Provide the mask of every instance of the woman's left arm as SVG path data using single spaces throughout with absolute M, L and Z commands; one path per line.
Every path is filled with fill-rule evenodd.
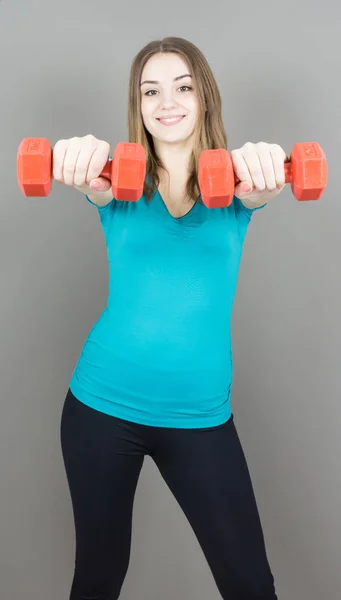
M 246 207 L 250 209 L 257 208 L 266 204 L 280 193 L 285 185 L 285 173 L 284 164 L 287 160 L 287 155 L 279 145 L 262 142 L 256 143 L 248 142 L 239 149 L 231 151 L 231 157 L 235 174 L 240 181 L 235 188 L 235 194 Z

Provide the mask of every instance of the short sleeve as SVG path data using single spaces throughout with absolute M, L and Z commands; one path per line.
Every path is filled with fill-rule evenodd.
M 91 201 L 87 194 L 86 196 L 87 201 L 97 209 L 100 219 L 102 225 L 104 230 L 108 229 L 115 211 L 117 201 L 113 198 L 109 203 L 103 206 L 100 206 Z
M 103 213 L 105 213 L 109 207 L 112 208 L 114 208 L 115 200 L 114 198 L 107 204 L 103 206 L 98 205 L 91 201 L 91 200 L 87 194 L 85 196 L 88 202 L 95 207 L 96 207 L 100 214 Z
M 241 241 L 243 242 L 251 219 L 252 215 L 257 211 L 264 208 L 266 204 L 256 208 L 252 209 L 245 206 L 238 197 L 234 196 L 233 201 L 234 209 L 240 235 Z

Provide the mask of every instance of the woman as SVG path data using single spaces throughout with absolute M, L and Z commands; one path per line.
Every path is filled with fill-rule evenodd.
M 74 511 L 76 535 L 76 562 L 70 600 L 116 600 L 120 593 L 129 564 L 133 501 L 145 454 L 151 456 L 187 517 L 205 555 L 222 598 L 232 600 L 273 600 L 277 598 L 264 544 L 260 521 L 246 462 L 233 421 L 230 402 L 232 363 L 230 320 L 244 238 L 253 212 L 278 195 L 284 184 L 284 151 L 278 145 L 248 143 L 232 153 L 233 166 L 240 180 L 229 208 L 209 209 L 201 202 L 197 179 L 198 158 L 204 149 L 226 147 L 219 90 L 206 59 L 193 44 L 178 37 L 149 43 L 137 55 L 132 63 L 129 92 L 129 140 L 142 143 L 147 153 L 147 175 L 143 197 L 136 203 L 113 200 L 109 181 L 99 176 L 110 154 L 109 144 L 92 136 L 58 141 L 54 149 L 53 173 L 56 180 L 79 190 L 98 211 L 108 250 L 110 281 L 107 306 L 88 336 L 72 376 L 62 415 L 61 442 Z

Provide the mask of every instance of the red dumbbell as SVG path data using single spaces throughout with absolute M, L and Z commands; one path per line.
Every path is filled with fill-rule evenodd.
M 108 161 L 99 176 L 105 177 L 111 181 L 113 196 L 118 200 L 137 201 L 142 197 L 146 170 L 146 160 L 144 148 L 141 144 L 120 142 L 116 147 L 113 154 L 113 159 Z M 17 156 L 17 176 L 19 187 L 25 196 L 36 197 L 46 196 L 51 192 L 53 175 L 52 164 L 52 148 L 47 138 L 24 138 L 19 145 Z
M 289 161 L 285 163 L 285 183 L 290 183 L 294 195 L 298 201 L 317 200 L 322 196 L 327 184 L 328 171 L 325 153 L 317 142 L 310 143 L 297 143 L 293 148 Z M 232 160 L 227 150 L 223 149 L 204 150 L 200 155 L 198 169 L 198 180 L 202 199 L 205 205 L 210 208 L 228 207 L 233 199 L 235 186 L 239 181 L 234 172 Z

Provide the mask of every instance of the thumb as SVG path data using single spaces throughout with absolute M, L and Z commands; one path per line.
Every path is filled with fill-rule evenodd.
M 99 177 L 94 179 L 90 181 L 89 187 L 93 190 L 97 192 L 105 192 L 110 190 L 111 188 L 111 182 L 107 179 L 103 177 Z
M 253 186 L 251 185 L 253 184 L 248 181 L 243 181 L 239 183 L 238 183 L 235 188 L 235 195 L 238 197 L 245 197 L 243 196 L 250 194 L 253 190 Z

